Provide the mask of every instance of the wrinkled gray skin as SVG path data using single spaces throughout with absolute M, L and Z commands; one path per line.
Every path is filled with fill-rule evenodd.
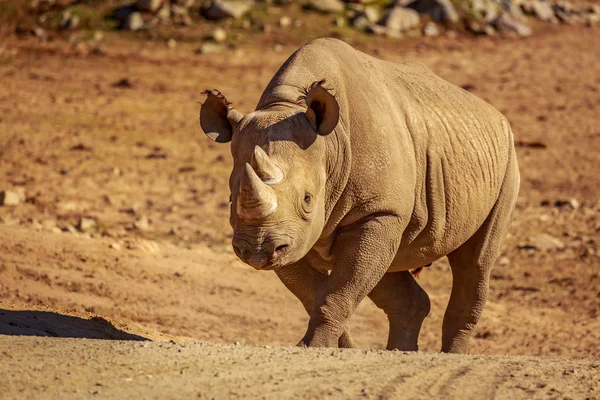
M 231 222 L 234 231 L 233 244 L 237 256 L 256 269 L 274 270 L 285 285 L 300 299 L 311 318 L 301 345 L 320 347 L 353 347 L 348 322 L 358 304 L 366 295 L 388 315 L 390 327 L 387 349 L 416 350 L 419 330 L 431 307 L 428 297 L 409 272 L 447 255 L 453 274 L 453 288 L 443 323 L 442 352 L 465 352 L 486 300 L 490 272 L 508 230 L 519 187 L 519 175 L 511 128 L 504 117 L 488 103 L 441 79 L 419 63 L 389 63 L 368 56 L 335 39 L 318 39 L 297 50 L 283 65 L 266 88 L 255 111 L 245 116 L 236 111 L 218 91 L 208 92 L 200 113 L 201 128 L 216 142 L 230 142 L 234 165 L 229 182 L 232 195 Z

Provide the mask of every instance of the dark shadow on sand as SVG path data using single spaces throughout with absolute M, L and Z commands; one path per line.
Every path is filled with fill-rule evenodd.
M 45 311 L 11 310 L 0 309 L 0 335 L 33 336 L 74 338 L 104 339 L 111 340 L 134 340 L 139 341 L 148 340 L 147 338 L 126 332 L 117 328 L 110 322 L 100 317 L 94 317 L 87 319 L 79 317 L 64 315 L 58 313 Z

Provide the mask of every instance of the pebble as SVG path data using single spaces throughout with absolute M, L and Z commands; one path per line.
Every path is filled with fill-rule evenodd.
M 96 225 L 96 221 L 94 219 L 82 217 L 79 222 L 78 227 L 80 231 L 84 232 L 88 232 L 93 229 Z
M 290 17 L 286 16 L 282 16 L 279 20 L 279 26 L 283 28 L 285 28 L 289 27 L 292 23 L 292 21 Z
M 565 247 L 564 243 L 558 239 L 548 234 L 541 234 L 536 236 L 534 240 L 534 245 L 538 250 L 545 251 L 560 250 Z
M 227 33 L 224 29 L 219 27 L 214 30 L 212 34 L 213 39 L 218 43 L 220 43 L 224 42 L 227 38 Z
M 10 190 L 7 190 L 0 192 L 0 205 L 7 206 L 15 206 L 19 204 L 21 200 L 21 197 L 18 192 Z
M 149 229 L 149 221 L 147 216 L 143 215 L 142 217 L 135 222 L 134 223 L 135 228 L 141 231 L 145 231 Z

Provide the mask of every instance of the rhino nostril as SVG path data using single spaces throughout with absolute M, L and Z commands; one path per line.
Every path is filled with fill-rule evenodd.
M 232 245 L 233 249 L 235 253 L 238 257 L 241 257 L 242 253 L 239 247 L 235 245 Z
M 288 244 L 282 244 L 284 245 L 277 246 L 275 250 L 275 254 L 279 254 L 287 250 L 289 246 Z

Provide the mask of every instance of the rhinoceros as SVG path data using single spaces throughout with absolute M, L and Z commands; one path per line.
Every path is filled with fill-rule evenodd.
M 285 286 L 299 299 L 310 316 L 308 328 L 299 345 L 315 347 L 355 347 L 348 325 L 356 306 L 367 296 L 388 315 L 389 323 L 388 349 L 417 350 L 421 323 L 431 310 L 429 298 L 410 273 L 447 255 L 453 275 L 452 291 L 443 322 L 441 351 L 459 353 L 468 351 L 468 341 L 480 317 L 487 295 L 490 272 L 509 228 L 520 182 L 512 131 L 505 117 L 488 103 L 435 75 L 423 65 L 415 62 L 394 63 L 373 58 L 334 38 L 313 40 L 296 51 L 280 68 L 264 91 L 254 112 L 243 115 L 216 89 L 204 91 L 207 97 L 200 110 L 200 126 L 207 136 L 218 143 L 230 143 L 234 166 L 230 176 L 232 243 L 236 256 L 257 270 L 274 270 Z

